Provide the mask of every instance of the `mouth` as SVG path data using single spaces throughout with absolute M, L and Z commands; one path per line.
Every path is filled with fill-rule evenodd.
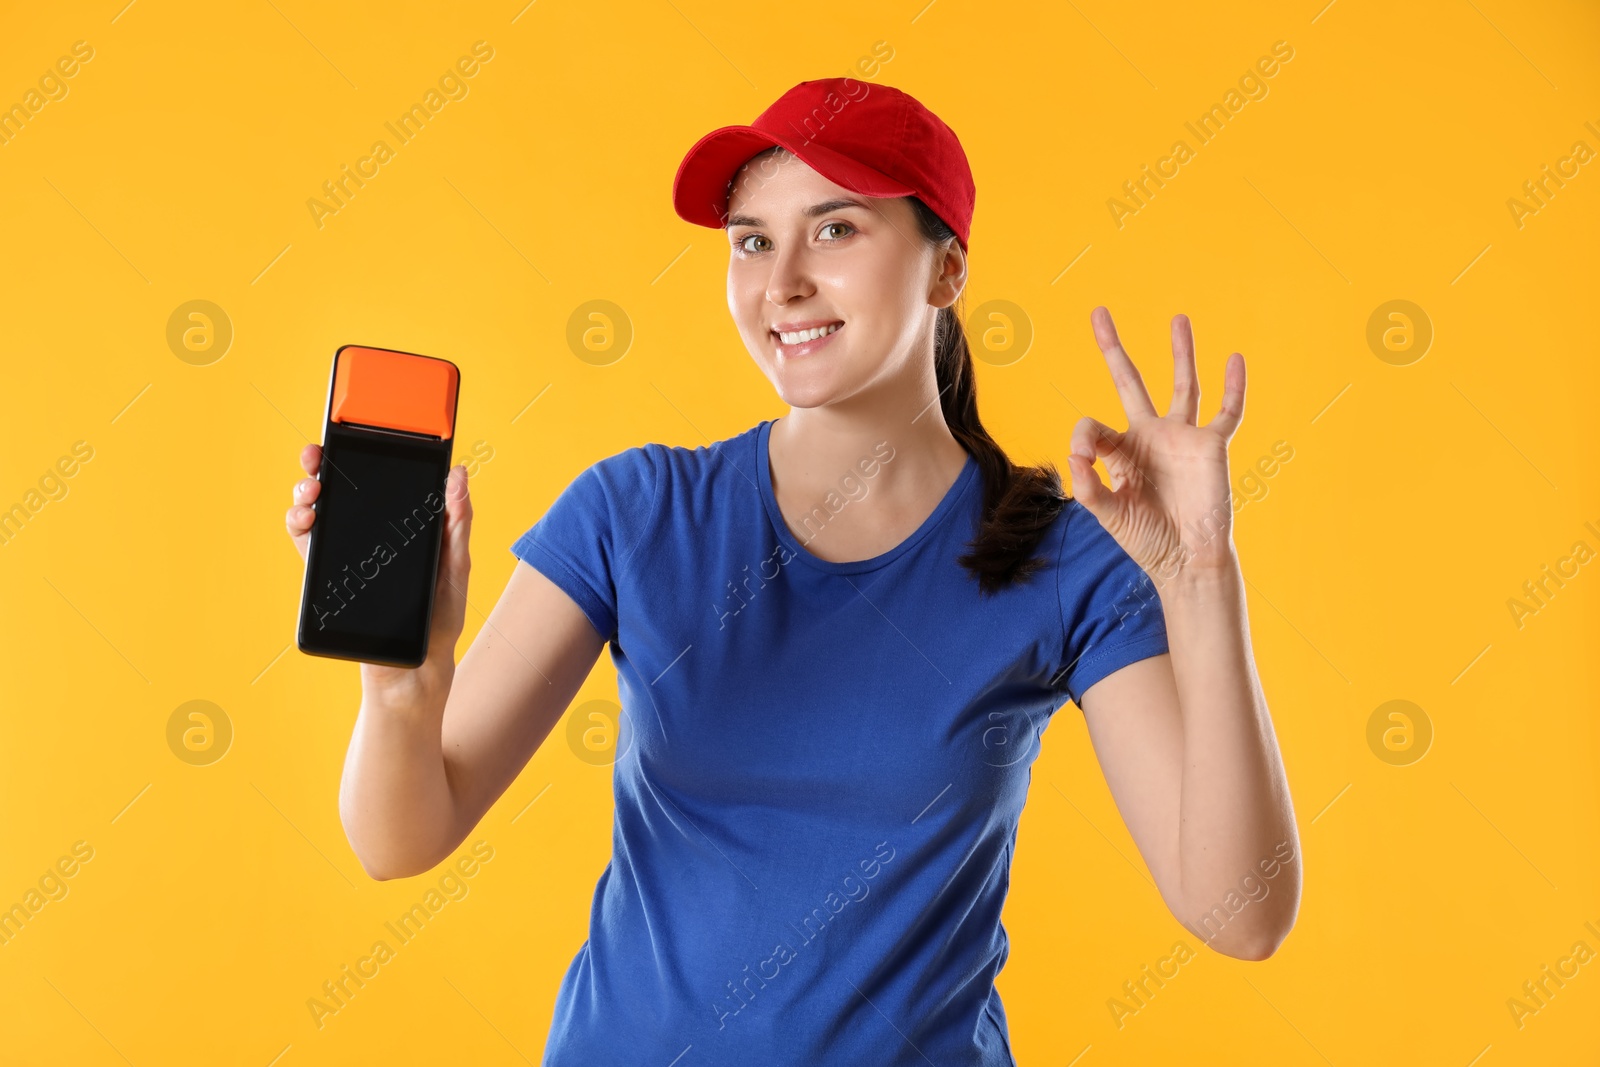
M 779 358 L 786 359 L 809 355 L 825 347 L 845 325 L 842 321 L 836 320 L 829 323 L 819 324 L 810 328 L 791 331 L 769 331 L 775 345 Z

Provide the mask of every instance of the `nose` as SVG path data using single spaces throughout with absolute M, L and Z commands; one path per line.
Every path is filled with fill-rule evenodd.
M 815 288 L 808 276 L 804 249 L 779 249 L 770 261 L 772 268 L 769 276 L 766 294 L 768 301 L 782 307 L 794 299 L 801 299 L 812 294 Z

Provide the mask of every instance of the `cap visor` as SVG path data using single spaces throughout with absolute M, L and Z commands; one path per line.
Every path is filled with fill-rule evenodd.
M 815 142 L 775 135 L 748 125 L 722 127 L 702 137 L 686 154 L 673 181 L 673 200 L 676 213 L 687 222 L 718 229 L 725 227 L 728 210 L 729 182 L 749 158 L 775 145 L 781 146 L 829 180 L 863 196 L 884 198 L 914 195 L 915 191 L 878 171 Z

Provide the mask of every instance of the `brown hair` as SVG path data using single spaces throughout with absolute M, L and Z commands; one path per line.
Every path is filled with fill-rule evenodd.
M 964 291 L 954 305 L 938 310 L 936 326 L 935 367 L 942 414 L 955 439 L 977 460 L 984 483 L 984 508 L 978 536 L 967 544 L 972 551 L 957 560 L 978 580 L 982 594 L 993 594 L 1010 583 L 1024 581 L 1047 562 L 1033 555 L 1043 535 L 1067 504 L 1058 470 L 1049 462 L 1034 467 L 1014 465 L 984 427 L 979 419 L 973 362 L 961 318 L 965 296 Z M 908 197 L 923 237 L 935 244 L 957 235 L 917 197 Z

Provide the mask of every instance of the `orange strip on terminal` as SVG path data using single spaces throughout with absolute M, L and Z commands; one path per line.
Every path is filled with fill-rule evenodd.
M 453 437 L 453 421 L 459 377 L 458 367 L 445 360 L 381 349 L 345 345 L 338 354 L 330 419 L 335 422 L 355 423 L 447 438 Z

